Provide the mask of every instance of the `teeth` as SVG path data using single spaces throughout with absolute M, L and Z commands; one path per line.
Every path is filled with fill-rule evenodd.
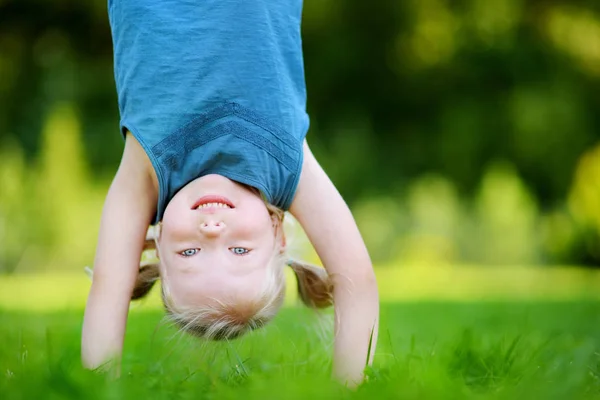
M 206 208 L 228 208 L 226 209 L 232 208 L 228 205 L 223 203 L 219 203 L 213 202 L 215 203 L 207 203 L 202 205 L 198 207 L 199 209 Z

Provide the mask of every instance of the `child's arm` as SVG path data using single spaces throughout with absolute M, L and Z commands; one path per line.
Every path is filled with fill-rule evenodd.
M 296 195 L 290 211 L 301 224 L 327 270 L 334 282 L 335 332 L 334 361 L 334 377 L 350 385 L 355 385 L 362 381 L 364 367 L 372 362 L 377 336 L 379 309 L 378 293 L 376 281 L 369 255 L 350 210 L 335 187 L 312 154 L 305 141 L 304 148 L 304 163 Z M 370 347 L 370 360 L 366 359 Z M 369 344 L 372 337 L 372 345 Z
M 132 135 L 128 135 L 122 160 L 106 198 L 102 215 L 97 250 L 94 264 L 93 281 L 86 308 L 82 336 L 82 363 L 87 368 L 97 368 L 111 361 L 115 363 L 117 375 L 119 366 L 130 300 L 139 265 L 148 225 L 156 208 L 156 189 L 153 179 L 150 162 L 139 144 Z

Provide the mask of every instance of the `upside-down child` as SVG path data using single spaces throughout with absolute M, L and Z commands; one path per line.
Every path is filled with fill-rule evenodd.
M 309 126 L 300 31 L 302 0 L 109 0 L 108 10 L 114 45 L 114 67 L 120 114 L 120 126 L 125 142 L 122 160 L 107 195 L 103 209 L 92 284 L 86 308 L 82 337 L 82 361 L 90 369 L 112 362 L 119 365 L 130 301 L 146 294 L 154 281 L 160 278 L 165 309 L 181 329 L 199 337 L 216 340 L 235 338 L 272 320 L 283 301 L 285 284 L 284 269 L 288 264 L 297 275 L 300 298 L 310 307 L 326 307 L 333 302 L 335 313 L 334 377 L 351 385 L 361 382 L 370 347 L 372 355 L 377 336 L 378 312 L 378 291 L 370 258 L 350 210 L 309 149 L 305 137 Z M 299 221 L 326 269 L 288 260 L 282 222 L 286 210 Z M 139 266 L 142 251 L 152 245 L 156 248 L 159 264 Z M 157 224 L 156 237 L 146 237 L 150 224 Z

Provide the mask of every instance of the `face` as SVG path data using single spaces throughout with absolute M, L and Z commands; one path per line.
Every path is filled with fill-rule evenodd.
M 276 250 L 276 224 L 270 215 L 263 200 L 251 190 L 220 175 L 207 175 L 193 181 L 178 192 L 167 206 L 163 218 L 159 244 L 159 254 L 173 300 L 178 305 L 198 305 L 232 296 L 238 298 L 255 294 L 260 289 L 266 275 L 266 269 Z

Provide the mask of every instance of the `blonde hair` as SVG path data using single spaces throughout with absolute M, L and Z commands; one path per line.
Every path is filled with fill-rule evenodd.
M 295 260 L 288 260 L 283 253 L 276 251 L 268 265 L 264 285 L 254 298 L 241 301 L 231 298 L 226 301 L 215 299 L 216 305 L 195 307 L 191 306 L 183 307 L 175 305 L 164 278 L 161 286 L 162 298 L 167 315 L 180 329 L 197 337 L 214 340 L 233 339 L 267 324 L 277 313 L 283 303 L 286 284 L 284 270 L 286 264 L 292 268 L 297 279 L 297 286 L 299 297 L 304 304 L 312 309 L 325 308 L 332 305 L 333 287 L 330 278 L 324 269 Z M 132 300 L 140 299 L 148 294 L 156 281 L 162 277 L 159 263 L 142 262 L 132 294 Z M 276 225 L 276 236 L 283 238 L 282 223 L 285 216 L 283 211 L 267 203 L 268 210 Z M 151 227 L 146 238 L 145 249 L 156 249 L 158 238 L 157 230 Z

